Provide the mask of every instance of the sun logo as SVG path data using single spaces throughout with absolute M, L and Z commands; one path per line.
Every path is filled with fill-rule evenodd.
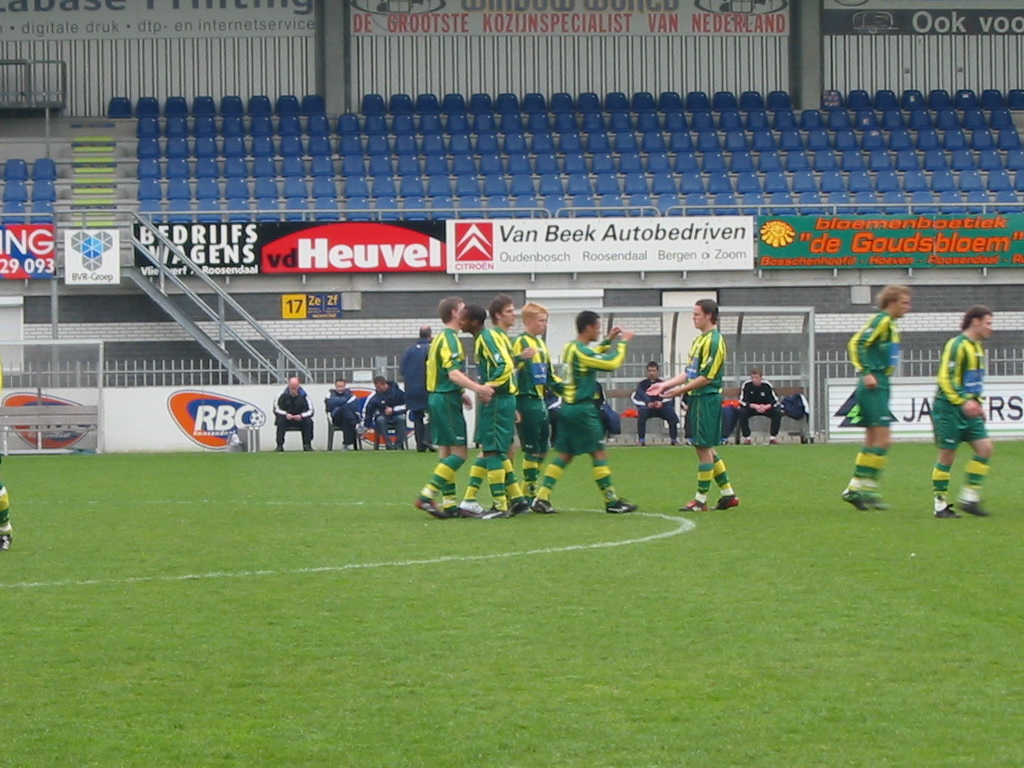
M 768 245 L 774 247 L 780 247 L 789 245 L 795 240 L 795 230 L 791 225 L 784 221 L 778 220 L 769 220 L 760 229 L 759 233 L 762 241 Z

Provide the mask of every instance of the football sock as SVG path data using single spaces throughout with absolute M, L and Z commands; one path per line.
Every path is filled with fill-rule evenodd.
M 706 504 L 708 498 L 706 493 L 701 493 L 699 492 L 695 494 L 695 501 L 701 504 Z
M 537 492 L 537 498 L 541 500 L 549 500 L 554 486 L 561 477 L 567 464 L 560 457 L 556 457 L 548 465 L 545 471 L 541 486 Z
M 984 459 L 975 454 L 967 465 L 966 470 L 965 488 L 973 491 L 977 494 L 989 471 L 989 464 L 987 459 Z
M 540 467 L 544 457 L 533 454 L 525 454 L 523 460 L 522 469 L 528 495 L 535 495 L 537 485 L 540 475 Z
M 939 512 L 945 509 L 948 505 L 948 503 L 945 496 L 941 494 L 936 494 L 934 498 L 934 511 Z
M 432 500 L 435 494 L 440 494 L 449 484 L 454 488 L 455 474 L 466 460 L 456 455 L 452 454 L 438 463 L 435 468 L 431 478 L 421 490 L 419 495 L 422 500 Z
M 503 466 L 504 457 L 500 454 L 494 454 L 486 458 L 486 475 L 493 502 L 494 507 L 503 511 L 507 510 L 507 500 L 505 494 L 506 490 L 505 483 L 505 470 Z
M 611 477 L 611 471 L 606 460 L 595 460 L 592 469 L 592 476 L 604 498 L 607 503 L 613 502 L 618 498 L 614 490 Z
M 458 504 L 458 499 L 456 495 L 456 484 L 453 482 L 446 482 L 442 490 L 442 508 L 446 510 L 454 510 Z
M 722 495 L 725 496 L 735 495 L 735 492 L 731 486 L 728 475 L 726 465 L 716 452 L 713 456 L 713 478 L 715 482 L 719 487 Z
M 698 465 L 697 480 L 697 493 L 706 495 L 710 487 L 714 472 L 714 463 L 701 463 Z
M 475 461 L 470 470 L 470 479 L 464 494 L 464 501 L 475 501 L 479 490 L 488 473 L 486 461 L 486 457 L 481 454 Z
M 513 467 L 512 461 L 503 457 L 503 467 L 505 474 L 504 482 L 506 487 L 506 494 L 508 498 L 514 501 L 524 498 L 524 492 Z
M 941 464 L 937 462 L 933 468 L 931 477 L 932 481 L 933 491 L 936 496 L 943 496 L 947 493 L 949 484 L 951 470 L 951 466 Z

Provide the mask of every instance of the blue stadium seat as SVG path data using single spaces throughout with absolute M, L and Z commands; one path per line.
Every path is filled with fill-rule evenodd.
M 958 176 L 959 189 L 964 192 L 972 192 L 986 189 L 985 181 L 980 171 L 974 169 L 961 171 Z
M 271 136 L 276 132 L 272 121 L 270 115 L 257 114 L 250 117 L 248 131 L 249 136 Z
M 988 126 L 993 129 L 1015 129 L 1013 117 L 1008 108 L 1002 107 L 998 107 L 992 109 L 989 113 Z
M 666 194 L 658 196 L 656 203 L 661 213 L 667 214 L 671 211 L 677 214 L 682 212 L 683 199 L 677 194 Z M 707 211 L 702 206 L 707 206 L 707 198 L 702 194 L 694 196 L 702 198 L 703 202 L 695 205 L 692 211 L 692 215 L 707 215 Z
M 683 174 L 696 173 L 700 172 L 700 165 L 696 154 L 692 149 L 675 153 L 673 160 L 673 170 L 678 173 Z
M 978 108 L 966 110 L 962 113 L 962 126 L 966 129 L 973 130 L 987 128 L 989 122 L 986 118 L 983 112 Z
M 524 95 L 520 108 L 523 113 L 543 113 L 548 112 L 547 101 L 543 93 L 533 92 Z
M 822 92 L 820 100 L 821 111 L 842 110 L 845 106 L 843 95 L 840 91 L 832 89 L 827 89 Z
M 579 128 L 579 123 L 575 113 L 559 113 L 554 116 L 554 130 L 559 133 L 572 132 L 578 132 Z
M 183 137 L 173 137 L 167 139 L 164 146 L 164 154 L 166 158 L 183 157 L 188 158 L 191 154 L 191 150 L 188 140 Z
M 414 112 L 414 108 L 413 101 L 410 95 L 405 93 L 394 93 L 389 97 L 388 104 L 388 112 L 393 115 L 403 114 L 410 115 Z
M 678 179 L 678 190 L 681 194 L 686 195 L 697 193 L 703 193 L 707 191 L 705 184 L 704 177 L 699 174 L 690 174 L 682 176 Z
M 195 199 L 200 200 L 219 200 L 221 196 L 220 184 L 218 180 L 206 178 L 196 180 L 195 193 Z
M 650 182 L 650 192 L 656 195 L 673 194 L 677 194 L 679 190 L 674 177 L 671 173 L 660 172 L 652 175 Z M 686 178 L 697 178 L 699 181 L 699 176 Z
M 918 214 L 929 213 L 933 213 L 938 210 L 935 204 L 935 195 L 929 190 L 918 190 L 911 193 L 910 200 L 913 213 Z
M 830 150 L 821 150 L 812 153 L 813 161 L 813 170 L 817 172 L 822 172 L 835 171 L 839 170 L 839 165 L 835 153 Z
M 708 194 L 730 194 L 734 192 L 732 181 L 728 174 L 723 172 L 712 172 L 707 174 L 706 181 Z
M 717 126 L 719 131 L 743 131 L 744 127 L 743 119 L 740 113 L 736 110 L 729 110 L 719 113 L 718 120 Z
M 166 178 L 189 179 L 192 175 L 192 171 L 188 159 L 183 157 L 176 157 L 168 160 L 165 167 L 164 175 Z
M 727 173 L 727 165 L 724 154 L 720 151 L 706 151 L 701 157 L 701 168 L 704 173 Z
M 976 108 L 978 104 L 977 96 L 973 90 L 969 89 L 958 89 L 953 96 L 953 106 L 959 110 L 964 110 Z
M 904 149 L 895 152 L 895 166 L 896 170 L 903 171 L 919 170 L 921 166 L 920 158 L 914 149 Z
M 843 175 L 838 171 L 827 171 L 820 174 L 820 178 L 819 182 L 821 191 L 825 193 L 830 193 L 840 191 L 845 191 L 847 188 Z
M 925 190 L 930 191 L 930 184 L 927 177 L 923 171 L 919 170 L 910 170 L 903 173 L 903 188 L 905 192 L 913 193 Z
M 248 200 L 251 195 L 248 179 L 235 177 L 225 179 L 224 186 L 224 196 L 227 200 L 238 199 L 243 199 Z
M 1013 175 L 1013 187 L 1015 191 L 1020 192 L 1024 192 L 1024 172 L 1021 170 L 1017 170 Z
M 702 91 L 692 91 L 687 93 L 684 102 L 684 109 L 689 112 L 704 111 L 709 111 L 711 107 L 710 101 L 706 93 Z
M 192 130 L 192 134 L 197 137 L 208 136 L 212 137 L 218 135 L 218 129 L 214 117 L 210 116 L 201 116 L 193 118 Z
M 691 129 L 700 132 L 716 132 L 717 126 L 710 111 L 698 111 L 691 113 L 688 121 Z
M 762 183 L 758 175 L 754 172 L 742 172 L 736 174 L 735 185 L 735 191 L 740 194 L 759 193 L 763 192 Z
M 717 151 L 721 149 L 719 137 L 717 133 L 713 132 L 702 132 L 697 134 L 695 146 L 698 152 L 702 152 Z
M 762 94 L 758 91 L 751 90 L 742 92 L 739 97 L 738 104 L 739 109 L 744 111 L 761 110 L 765 110 L 765 102 Z
M 913 111 L 926 110 L 928 106 L 923 95 L 920 90 L 914 89 L 905 89 L 902 93 L 900 100 L 900 108 L 907 111 Z M 876 94 L 876 108 L 879 107 Z
M 768 93 L 765 100 L 765 108 L 771 111 L 785 110 L 792 109 L 792 104 L 788 92 L 777 90 Z
M 640 133 L 656 132 L 660 133 L 661 129 L 660 115 L 656 112 L 641 112 L 636 115 L 636 122 L 635 127 Z
M 769 194 L 782 193 L 789 193 L 790 189 L 787 174 L 780 172 L 771 172 L 764 175 L 762 186 L 764 191 Z
M 363 121 L 362 132 L 368 136 L 382 136 L 389 133 L 389 129 L 386 116 L 384 114 L 374 113 L 365 115 Z
M 218 111 L 222 117 L 240 117 L 244 115 L 245 111 L 241 97 L 234 95 L 226 95 L 221 98 Z
M 138 160 L 136 177 L 140 179 L 159 179 L 163 177 L 163 172 L 159 160 L 155 157 L 146 157 Z
M 744 121 L 744 126 L 746 130 L 753 132 L 765 132 L 770 131 L 771 123 L 765 110 L 752 110 L 747 112 Z
M 857 138 L 855 133 L 850 129 L 836 129 L 833 134 L 832 146 L 838 151 L 844 151 L 858 148 Z M 815 148 L 810 146 L 810 140 L 807 148 Z
M 826 126 L 829 130 L 850 129 L 853 124 L 847 111 L 842 109 L 836 109 L 829 112 L 826 119 Z
M 26 182 L 22 180 L 10 180 L 5 183 L 3 191 L 3 198 L 4 202 L 16 202 L 25 203 L 29 200 L 28 186 Z
M 468 111 L 465 99 L 461 94 L 455 93 L 447 93 L 441 98 L 440 111 L 447 115 L 459 113 L 464 114 Z
M 260 156 L 254 158 L 252 162 L 252 176 L 255 178 L 265 177 L 270 178 L 277 176 L 276 160 L 271 156 Z
M 865 165 L 862 153 L 856 149 L 848 149 L 839 153 L 839 168 L 844 171 L 861 171 L 865 170 Z
M 486 93 L 472 93 L 470 97 L 467 108 L 462 110 L 448 109 L 443 109 L 448 115 L 457 114 L 461 112 L 475 115 L 488 113 L 493 115 L 494 109 L 494 105 L 490 95 Z M 445 97 L 445 102 L 444 107 L 448 105 L 450 95 Z
M 188 104 L 185 98 L 181 96 L 170 96 L 165 101 L 163 111 L 164 117 L 179 117 L 183 118 L 188 116 L 189 111 Z
M 802 151 L 805 147 L 803 139 L 799 131 L 795 129 L 787 129 L 779 132 L 778 137 L 778 145 L 780 150 L 787 151 Z
M 754 159 L 753 155 L 749 150 L 733 151 L 727 154 L 727 161 L 730 172 L 735 173 L 750 172 L 755 170 Z
M 898 189 L 882 192 L 882 202 L 885 204 L 881 211 L 887 214 L 897 214 L 905 212 L 909 212 L 909 207 L 902 191 Z
M 810 215 L 823 214 L 826 210 L 824 207 L 822 197 L 818 191 L 808 191 L 800 193 L 797 197 L 800 215 Z
M 870 151 L 868 157 L 868 169 L 872 171 L 885 171 L 893 168 L 893 160 L 888 151 L 884 149 L 876 149 Z
M 748 144 L 746 135 L 742 130 L 727 131 L 724 137 L 723 146 L 724 150 L 734 152 L 748 150 Z
M 643 162 L 639 152 L 623 152 L 618 155 L 617 169 L 621 173 L 643 172 Z
M 872 151 L 886 148 L 886 142 L 884 133 L 880 130 L 874 129 L 867 129 L 861 133 L 861 147 L 866 151 Z
M 284 155 L 281 160 L 280 174 L 283 176 L 307 176 L 307 171 L 305 161 L 301 155 Z
M 494 111 L 498 113 L 517 112 L 521 111 L 519 100 L 516 94 L 506 92 L 498 94 L 494 103 Z
M 864 171 L 858 171 L 847 174 L 847 189 L 852 193 L 856 193 L 866 191 L 874 191 L 875 187 L 871 177 Z
M 165 200 L 191 200 L 193 196 L 191 185 L 187 179 L 181 178 L 169 179 L 166 186 L 165 195 Z
M 819 110 L 803 110 L 800 115 L 799 122 L 799 127 L 804 130 L 810 131 L 816 129 L 822 129 L 825 127 L 824 118 Z
M 734 193 L 728 192 L 723 192 L 711 195 L 713 208 L 716 215 L 737 215 L 741 213 L 740 201 Z
M 896 108 L 890 110 L 886 110 L 881 113 L 880 126 L 881 128 L 890 130 L 896 128 L 901 128 L 906 127 L 902 112 Z
M 782 157 L 777 150 L 761 151 L 757 156 L 757 169 L 761 172 L 774 172 L 783 170 Z
M 150 117 L 155 118 L 160 116 L 160 105 L 158 100 L 154 97 L 139 97 L 136 102 L 134 113 L 137 118 Z
M 957 112 L 951 108 L 938 109 L 934 111 L 934 119 L 933 126 L 939 129 L 946 130 L 960 127 L 960 120 Z
M 906 149 L 910 149 L 914 146 L 911 137 L 909 130 L 905 129 L 892 129 L 889 133 L 889 148 L 894 151 Z
M 671 111 L 664 113 L 663 125 L 664 130 L 670 133 L 685 132 L 689 130 L 689 126 L 684 114 L 682 111 Z
M 277 97 L 274 108 L 274 112 L 279 116 L 298 116 L 300 113 L 300 102 L 296 95 L 285 94 Z
M 316 115 L 326 115 L 326 105 L 324 97 L 318 94 L 307 94 L 302 97 L 300 107 L 300 111 L 302 115 L 309 117 Z
M 949 165 L 944 151 L 939 149 L 926 150 L 922 155 L 922 163 L 924 170 L 929 171 L 943 170 L 948 169 Z
M 875 189 L 881 193 L 885 193 L 895 191 L 902 192 L 902 187 L 899 176 L 893 170 L 886 170 L 875 173 Z
M 109 100 L 106 113 L 107 117 L 113 119 L 123 119 L 132 117 L 132 105 L 130 100 L 126 97 L 113 97 Z
M 386 111 L 386 107 L 384 98 L 381 94 L 371 93 L 366 93 L 361 100 L 361 111 L 364 115 L 375 114 L 383 115 Z
M 953 102 L 947 90 L 943 89 L 934 89 L 929 92 L 926 103 L 928 109 L 933 111 L 953 107 Z
M 476 136 L 473 148 L 476 154 L 482 154 L 495 152 L 499 152 L 499 145 L 497 132 L 493 131 L 479 131 Z M 452 151 L 462 151 L 461 145 L 457 145 L 453 135 L 449 150 Z
M 576 111 L 575 102 L 571 94 L 564 92 L 558 92 L 551 95 L 550 103 L 550 111 L 553 113 L 568 113 Z
M 810 150 L 826 150 L 832 148 L 828 132 L 823 128 L 813 128 L 806 131 L 805 144 L 806 148 Z
M 756 151 L 761 152 L 774 152 L 776 148 L 774 136 L 769 130 L 758 130 L 751 133 L 751 148 Z
M 786 130 L 790 130 L 798 128 L 798 122 L 794 112 L 789 108 L 784 110 L 779 110 L 774 112 L 772 118 L 772 128 L 777 131 Z
M 951 170 L 933 171 L 931 177 L 931 189 L 935 192 L 943 192 L 957 189 L 956 180 Z
M 1005 157 L 1005 166 L 1008 170 L 1015 171 L 1024 169 L 1024 149 L 1020 148 L 1015 149 L 1006 150 Z
M 994 193 L 994 202 L 996 206 L 996 210 L 1001 213 L 1017 213 L 1024 209 L 1020 198 L 1016 192 L 1012 190 L 1001 190 Z
M 711 105 L 711 110 L 722 112 L 728 110 L 739 110 L 739 104 L 734 93 L 730 91 L 719 91 L 712 94 Z
M 964 198 L 961 192 L 955 189 L 941 191 L 938 195 L 938 200 L 941 210 L 946 213 L 955 213 L 963 210 L 962 205 L 964 202 Z
M 219 133 L 223 136 L 233 136 L 239 137 L 247 135 L 247 130 L 242 116 L 233 115 L 222 118 Z
M 1005 101 L 1002 92 L 997 89 L 984 89 L 979 98 L 978 106 L 983 109 L 991 109 L 1005 106 Z
M 373 177 L 371 181 L 371 186 L 372 196 L 377 200 L 384 198 L 395 199 L 399 194 L 395 179 L 391 176 L 387 175 Z M 314 185 L 314 193 L 317 190 Z M 316 184 L 316 178 L 313 183 Z
M 217 157 L 201 157 L 196 159 L 194 174 L 196 178 L 220 178 L 223 174 L 218 161 Z
M 631 112 L 614 112 L 609 114 L 608 129 L 613 132 L 620 133 L 632 132 L 635 126 L 634 125 Z
M 291 156 L 298 157 L 305 154 L 305 150 L 302 140 L 297 136 L 292 135 L 290 136 L 282 136 L 278 142 L 277 153 L 283 157 Z
M 273 112 L 272 104 L 268 96 L 260 94 L 256 94 L 249 97 L 247 104 L 246 111 L 250 117 L 257 116 L 271 116 Z
M 645 170 L 650 173 L 659 173 L 671 170 L 671 164 L 667 152 L 663 151 L 650 151 L 643 158 Z
M 590 195 L 594 193 L 594 189 L 588 176 L 584 174 L 572 174 L 566 179 L 565 192 L 570 195 L 576 196 L 581 195 Z M 553 174 L 542 174 L 540 189 L 541 194 L 555 193 L 559 191 L 558 189 L 545 189 L 549 179 L 558 178 Z
M 1002 159 L 998 150 L 991 148 L 979 150 L 977 154 L 977 166 L 980 170 L 991 171 L 1004 168 L 1004 164 Z
M 515 153 L 510 155 L 506 155 L 505 159 L 507 170 L 510 175 L 515 175 L 530 174 L 535 170 L 531 164 L 529 157 L 526 153 Z M 546 153 L 537 157 L 537 161 L 550 172 L 557 172 L 557 160 L 552 153 Z
M 976 166 L 973 154 L 970 150 L 964 148 L 955 150 L 949 154 L 949 162 L 951 169 L 956 171 L 972 169 Z
M 658 110 L 663 112 L 676 111 L 680 111 L 684 109 L 684 103 L 682 98 L 678 92 L 670 91 L 665 91 L 659 94 L 657 105 Z
M 158 137 L 162 134 L 159 119 L 154 117 L 144 117 L 138 119 L 136 123 L 136 138 L 143 138 Z
M 1015 129 L 1004 129 L 999 131 L 997 142 L 998 149 L 1006 151 L 1020 149 L 1022 145 L 1019 135 Z
M 139 159 L 150 158 L 157 158 L 162 156 L 162 151 L 158 139 L 154 137 L 146 137 L 137 140 L 137 156 Z
M 705 215 L 709 215 L 713 212 L 710 206 L 710 198 L 707 194 L 701 193 L 693 193 L 685 196 L 683 200 L 684 209 L 687 214 L 696 216 Z
M 417 125 L 419 133 L 424 134 L 438 134 L 442 132 L 441 114 L 433 113 L 424 113 L 419 116 Z M 312 133 L 311 127 L 308 131 Z
M 686 132 L 678 132 L 670 134 L 668 151 L 675 152 L 682 152 L 691 151 L 694 147 L 690 134 Z
M 811 163 L 809 154 L 802 150 L 792 151 L 786 153 L 785 168 L 788 172 L 802 172 L 811 170 Z
M 944 132 L 942 145 L 945 150 L 950 151 L 966 148 L 968 145 L 966 135 L 962 128 L 948 129 Z M 918 137 L 920 143 L 922 132 L 919 132 Z M 919 143 L 919 149 L 922 148 Z

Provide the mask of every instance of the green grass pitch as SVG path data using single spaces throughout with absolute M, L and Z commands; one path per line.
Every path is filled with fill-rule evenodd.
M 929 478 L 935 450 L 924 444 L 896 445 L 883 483 L 892 511 L 859 512 L 839 500 L 857 448 L 837 445 L 724 447 L 741 508 L 681 515 L 676 508 L 693 497 L 696 461 L 691 448 L 612 449 L 615 487 L 642 510 L 626 517 L 602 514 L 586 457 L 570 466 L 552 498 L 560 514 L 491 521 L 434 521 L 410 506 L 436 457 L 412 452 L 12 457 L 0 468 L 13 500 L 14 544 L 0 559 L 0 764 L 19 768 L 79 766 L 200 767 L 646 768 L 1024 766 L 1024 656 L 1021 636 L 1024 578 L 1019 482 L 1024 443 L 998 443 L 985 496 L 992 518 L 932 519 Z M 954 468 L 954 489 L 962 479 L 965 451 Z

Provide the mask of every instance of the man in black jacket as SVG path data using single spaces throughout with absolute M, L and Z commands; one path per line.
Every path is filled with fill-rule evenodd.
M 283 452 L 285 432 L 291 430 L 301 430 L 304 451 L 312 451 L 313 425 L 313 406 L 306 392 L 301 386 L 298 377 L 291 377 L 288 381 L 288 385 L 278 398 L 274 408 L 277 429 L 276 438 L 276 452 Z
M 637 409 L 637 433 L 639 445 L 643 446 L 646 442 L 646 422 L 653 417 L 663 418 L 667 423 L 671 445 L 678 445 L 678 437 L 679 417 L 675 409 L 675 399 L 662 397 L 652 398 L 647 394 L 648 388 L 654 383 L 663 381 L 660 377 L 660 367 L 657 362 L 651 361 L 646 366 L 646 378 L 639 383 L 631 398 Z
M 404 393 L 394 381 L 388 381 L 385 377 L 378 375 L 373 380 L 376 393 L 367 399 L 364 411 L 364 422 L 366 427 L 373 427 L 376 431 L 378 442 L 383 442 L 387 450 L 393 450 L 399 447 L 399 440 L 404 442 L 406 426 L 406 405 Z M 394 434 L 389 436 L 389 430 L 394 430 Z
M 754 416 L 764 416 L 770 420 L 770 444 L 778 444 L 778 433 L 781 425 L 783 410 L 771 383 L 763 379 L 763 371 L 759 368 L 753 368 L 750 372 L 750 379 L 743 384 L 740 391 L 740 400 L 739 419 L 743 444 L 751 444 L 749 420 Z
M 429 427 L 426 423 L 428 393 L 426 387 L 426 361 L 432 338 L 432 331 L 429 325 L 420 328 L 418 340 L 404 352 L 400 364 L 400 373 L 405 387 L 406 405 L 413 424 L 417 451 L 424 452 L 430 449 L 430 438 Z

